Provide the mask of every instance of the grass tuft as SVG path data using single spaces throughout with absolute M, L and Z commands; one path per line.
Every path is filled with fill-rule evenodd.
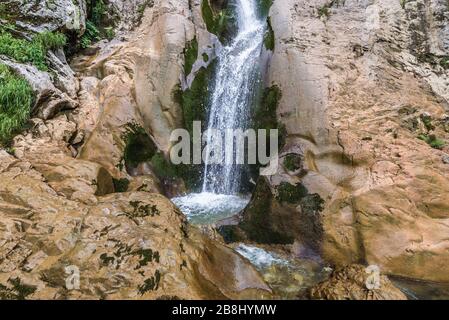
M 31 108 L 33 101 L 33 92 L 31 87 L 27 81 L 11 72 L 10 68 L 4 64 L 0 64 L 0 143 L 4 145 L 9 141 L 12 135 L 23 127 L 29 118 Z

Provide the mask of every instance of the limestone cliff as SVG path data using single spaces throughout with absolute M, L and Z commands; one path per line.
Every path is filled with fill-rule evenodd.
M 270 231 L 278 242 L 292 242 L 296 239 L 318 250 L 328 260 L 340 266 L 356 262 L 379 265 L 383 272 L 414 278 L 448 282 L 449 182 L 448 165 L 449 137 L 449 64 L 449 3 L 443 0 L 427 1 L 418 0 L 402 1 L 377 0 L 365 1 L 311 1 L 275 0 L 269 14 L 276 39 L 268 76 L 268 85 L 278 85 L 282 92 L 277 114 L 287 130 L 287 141 L 281 155 L 283 165 L 278 174 L 260 183 L 249 209 L 244 213 L 242 226 L 254 240 L 270 243 L 271 239 L 262 239 L 252 226 L 264 225 L 265 235 Z M 263 203 L 269 205 L 264 217 L 256 216 L 253 208 L 264 207 Z

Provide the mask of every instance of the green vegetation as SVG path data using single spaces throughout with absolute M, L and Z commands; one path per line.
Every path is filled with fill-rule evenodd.
M 293 185 L 289 183 L 285 182 L 282 182 L 276 189 L 277 193 L 277 197 L 276 195 L 277 200 L 281 202 L 281 203 L 285 202 L 289 203 L 294 204 L 298 203 L 301 199 L 307 196 L 308 192 L 306 188 L 300 183 Z
M 94 42 L 101 40 L 100 33 L 100 32 L 96 26 L 90 21 L 86 21 L 86 28 L 85 32 L 82 37 L 81 36 L 80 43 L 82 48 L 86 48 L 88 47 Z
M 409 3 L 409 0 L 399 0 L 402 8 L 405 9 L 405 6 L 408 1 Z
M 279 150 L 285 145 L 286 131 L 285 126 L 278 121 L 277 116 L 277 110 L 282 94 L 281 89 L 276 85 L 270 86 L 272 87 L 265 88 L 262 94 L 262 98 L 260 104 L 256 108 L 255 113 L 253 117 L 254 121 L 254 125 L 256 129 L 263 129 L 267 130 L 274 129 L 279 129 Z
M 269 11 L 273 3 L 273 0 L 258 0 L 259 15 L 262 17 L 267 17 L 269 13 Z
M 318 9 L 318 15 L 320 18 L 324 17 L 328 18 L 329 17 L 331 13 L 330 9 L 335 6 L 337 6 L 338 7 L 341 3 L 342 1 L 344 4 L 344 0 L 331 0 L 331 1 L 319 8 Z
M 46 57 L 47 51 L 63 47 L 66 43 L 66 38 L 63 34 L 56 32 L 45 32 L 38 34 L 30 41 L 13 37 L 10 33 L 2 31 L 4 32 L 0 32 L 0 54 L 5 55 L 21 63 L 30 63 L 34 65 L 40 70 L 47 71 L 48 69 L 46 62 Z
M 37 288 L 36 286 L 24 284 L 20 278 L 9 278 L 8 283 L 12 286 L 6 286 L 0 283 L 0 300 L 25 300 L 27 297 L 35 292 Z
M 430 146 L 435 149 L 437 149 L 441 150 L 446 144 L 444 140 L 439 139 L 434 135 L 433 134 L 429 135 L 424 134 L 420 134 L 418 137 L 418 139 L 425 141 Z
M 224 35 L 227 29 L 231 19 L 231 15 L 228 9 L 223 9 L 218 12 L 214 12 L 210 5 L 209 0 L 202 0 L 201 5 L 201 10 L 203 19 L 206 25 L 206 27 L 209 32 L 214 34 L 222 40 Z
M 198 55 L 198 43 L 196 37 L 195 38 L 188 42 L 184 50 L 184 56 L 185 60 L 184 67 L 184 72 L 185 76 L 189 75 L 192 69 L 193 64 L 194 64 L 197 59 Z
M 444 68 L 445 69 L 449 69 L 449 56 L 444 56 L 446 57 L 441 58 L 440 62 L 440 66 Z
M 126 129 L 126 130 L 122 138 L 125 143 L 125 147 L 123 159 L 127 170 L 137 167 L 141 163 L 146 162 L 151 160 L 157 149 L 156 145 L 141 126 L 135 123 L 128 123 Z
M 209 60 L 209 57 L 207 53 L 204 52 L 204 53 L 202 54 L 203 60 L 206 64 Z
M 267 25 L 268 27 L 266 32 L 264 36 L 264 44 L 266 49 L 269 50 L 274 51 L 275 45 L 275 37 L 273 29 L 272 30 L 271 19 L 269 18 L 267 18 Z
M 156 175 L 160 178 L 165 179 L 170 178 L 174 178 L 178 176 L 177 168 L 173 165 L 170 161 L 166 160 L 163 154 L 159 152 L 154 155 L 151 160 L 151 164 L 154 171 Z
M 80 40 L 80 46 L 83 48 L 87 48 L 93 43 L 105 38 L 111 40 L 115 35 L 113 30 L 114 28 L 114 21 L 111 21 L 111 19 L 107 12 L 108 7 L 103 0 L 87 0 L 87 8 L 88 6 L 87 14 L 88 18 L 86 22 L 86 31 L 82 36 Z
M 215 63 L 211 63 L 207 68 L 202 67 L 197 73 L 195 78 L 189 88 L 183 92 L 180 88 L 174 93 L 177 101 L 182 105 L 184 121 L 184 126 L 192 136 L 193 130 L 193 121 L 201 121 L 204 125 L 206 118 L 206 112 L 209 90 L 208 85 L 211 78 L 211 74 L 214 68 Z
M 255 241 L 259 243 L 282 244 L 291 244 L 295 240 L 291 236 L 273 229 L 274 224 L 270 212 L 272 208 L 273 196 L 270 187 L 264 179 L 259 179 L 257 186 L 252 199 L 249 205 L 245 210 L 244 219 L 240 224 L 240 228 L 245 232 L 249 240 Z M 240 236 L 238 230 L 234 230 L 227 234 L 228 241 L 240 240 Z
M 285 168 L 290 171 L 293 172 L 301 168 L 301 161 L 302 161 L 300 156 L 296 154 L 288 154 L 285 158 L 283 163 Z
M 140 256 L 140 258 L 139 265 L 135 268 L 136 270 L 142 268 L 140 267 L 146 266 L 154 260 L 158 264 L 160 260 L 160 255 L 158 251 L 154 251 L 151 249 L 139 249 L 131 253 L 132 255 L 136 255 Z
M 128 189 L 130 182 L 129 180 L 125 178 L 117 179 L 113 178 L 114 190 L 118 193 L 126 192 Z
M 161 274 L 159 270 L 156 270 L 155 275 L 145 280 L 143 284 L 138 287 L 139 293 L 142 295 L 151 290 L 152 291 L 156 290 L 158 289 L 161 278 Z
M 145 9 L 148 7 L 153 7 L 154 5 L 154 0 L 146 0 L 138 6 L 137 10 L 138 14 L 138 18 L 139 24 L 142 19 L 144 15 Z
M 33 100 L 33 92 L 31 87 L 26 80 L 12 73 L 8 66 L 0 63 L 0 144 L 7 144 L 12 135 L 23 127 L 29 118 Z

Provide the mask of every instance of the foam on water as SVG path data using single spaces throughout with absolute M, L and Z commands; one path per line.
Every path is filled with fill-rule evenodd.
M 279 265 L 288 265 L 288 261 L 281 258 L 277 257 L 277 255 L 269 252 L 261 248 L 250 246 L 244 244 L 240 244 L 235 250 L 250 261 L 253 265 L 260 269 L 263 269 L 269 267 L 274 264 Z
M 217 194 L 204 192 L 202 193 L 192 193 L 185 196 L 173 198 L 172 201 L 174 202 L 193 224 L 210 224 L 222 219 L 227 218 L 236 214 L 246 207 L 249 202 L 249 198 L 236 195 Z

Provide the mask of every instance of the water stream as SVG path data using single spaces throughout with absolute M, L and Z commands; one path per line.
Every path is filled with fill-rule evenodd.
M 233 5 L 238 27 L 236 35 L 228 45 L 216 48 L 217 64 L 212 85 L 208 115 L 207 131 L 204 133 L 206 137 L 206 145 L 212 147 L 216 141 L 211 129 L 224 133 L 229 129 L 240 129 L 244 131 L 250 127 L 251 106 L 254 98 L 254 93 L 260 79 L 260 72 L 259 68 L 264 36 L 267 27 L 266 18 L 259 15 L 256 0 L 234 0 Z M 245 166 L 228 163 L 217 164 L 214 156 L 208 153 L 205 160 L 201 192 L 172 199 L 194 224 L 212 223 L 218 220 L 234 215 L 243 209 L 249 202 L 248 197 L 240 195 L 242 176 Z M 225 150 L 224 146 L 221 159 L 225 158 Z M 233 154 L 235 150 L 228 153 Z

